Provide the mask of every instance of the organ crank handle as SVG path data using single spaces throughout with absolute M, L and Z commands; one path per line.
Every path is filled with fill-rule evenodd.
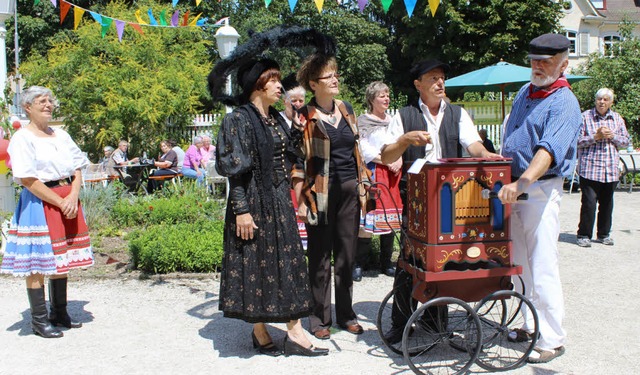
M 482 196 L 483 199 L 498 198 L 498 193 L 487 189 L 483 189 L 481 192 Z M 528 193 L 523 193 L 517 197 L 517 200 L 528 200 Z

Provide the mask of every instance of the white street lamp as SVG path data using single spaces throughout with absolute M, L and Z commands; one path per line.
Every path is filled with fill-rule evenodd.
M 7 80 L 7 68 L 6 47 L 5 40 L 6 34 L 5 21 L 15 14 L 15 7 L 17 0 L 5 0 L 0 2 L 0 99 L 5 100 L 4 94 Z
M 223 59 L 229 57 L 237 45 L 240 37 L 236 29 L 229 25 L 229 20 L 228 18 L 224 20 L 224 25 L 218 29 L 214 35 L 220 56 Z M 232 87 L 231 76 L 229 76 L 226 83 L 226 95 L 232 95 Z M 232 109 L 228 106 L 226 106 L 226 113 L 230 113 Z

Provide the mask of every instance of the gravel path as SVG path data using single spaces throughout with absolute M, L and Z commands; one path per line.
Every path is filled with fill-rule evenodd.
M 0 276 L 0 374 L 23 374 L 39 370 L 48 374 L 242 374 L 252 373 L 343 374 L 411 374 L 402 358 L 384 348 L 375 329 L 375 319 L 379 303 L 392 286 L 392 278 L 370 275 L 354 286 L 355 309 L 366 332 L 358 337 L 336 329 L 330 341 L 315 343 L 331 348 L 330 356 L 317 358 L 291 357 L 272 358 L 253 354 L 250 337 L 251 326 L 241 321 L 223 318 L 217 308 L 219 285 L 213 278 L 153 278 L 146 280 L 121 278 L 113 280 L 85 279 L 70 284 L 70 313 L 84 322 L 84 328 L 65 331 L 65 338 L 45 340 L 32 334 L 24 280 Z M 560 240 L 561 268 L 566 304 L 567 353 L 548 364 L 526 366 L 507 374 L 639 374 L 637 360 L 640 356 L 640 327 L 638 316 L 640 301 L 637 240 L 640 233 L 640 192 L 628 193 L 616 192 L 613 237 L 617 243 L 612 248 L 597 244 L 585 250 L 574 245 L 581 194 L 565 195 L 561 211 L 562 229 Z M 278 343 L 285 335 L 285 325 L 275 324 L 270 331 Z M 472 372 L 486 372 L 473 365 Z

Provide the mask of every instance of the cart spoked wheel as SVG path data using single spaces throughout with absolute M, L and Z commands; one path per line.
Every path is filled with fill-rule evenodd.
M 386 346 L 392 351 L 398 354 L 402 355 L 402 333 L 407 322 L 419 304 L 415 299 L 411 298 L 412 284 L 412 277 L 405 271 L 400 269 L 400 273 L 395 279 L 394 287 L 386 296 L 382 301 L 378 311 L 376 326 L 381 339 Z M 392 318 L 394 308 L 396 311 L 395 318 L 395 325 Z
M 492 293 L 475 306 L 482 326 L 482 349 L 479 354 L 476 362 L 483 368 L 490 371 L 502 371 L 514 369 L 523 364 L 535 346 L 539 332 L 538 319 L 535 309 L 530 301 L 517 292 L 505 290 Z M 531 339 L 527 340 L 524 334 L 518 335 L 516 331 L 525 327 L 530 334 Z
M 464 374 L 476 360 L 481 348 L 481 323 L 475 311 L 466 303 L 460 299 L 449 297 L 441 297 L 429 301 L 418 308 L 411 316 L 403 332 L 402 347 L 404 358 L 415 374 Z

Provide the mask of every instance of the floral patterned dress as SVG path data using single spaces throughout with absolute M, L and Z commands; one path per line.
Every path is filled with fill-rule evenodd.
M 310 315 L 312 305 L 307 268 L 290 194 L 290 186 L 284 158 L 291 158 L 301 134 L 295 129 L 291 131 L 275 110 L 270 107 L 270 119 L 262 118 L 254 106 L 248 104 L 238 108 L 223 120 L 216 148 L 216 168 L 220 174 L 229 177 L 231 188 L 226 214 L 224 236 L 224 255 L 222 268 L 219 307 L 226 317 L 237 318 L 249 322 L 285 322 Z M 257 227 L 252 240 L 243 240 L 236 235 L 236 215 L 250 213 Z

